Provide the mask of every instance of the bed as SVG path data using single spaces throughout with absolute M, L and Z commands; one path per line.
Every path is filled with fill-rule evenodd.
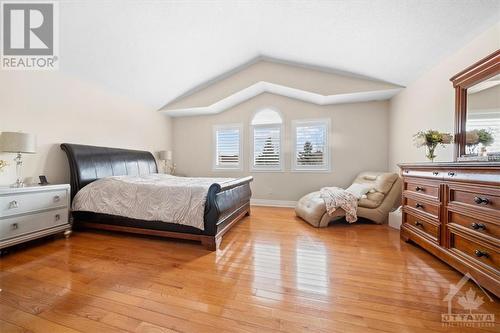
M 209 186 L 203 213 L 203 230 L 187 225 L 158 221 L 136 219 L 123 216 L 106 214 L 87 211 L 72 211 L 73 225 L 74 229 L 88 228 L 158 236 L 199 241 L 208 249 L 213 251 L 217 250 L 223 236 L 237 221 L 250 214 L 250 200 L 251 194 L 250 183 L 254 178 L 250 176 L 220 183 L 214 183 Z M 89 184 L 103 178 L 118 176 L 134 176 L 154 174 L 158 173 L 156 161 L 150 152 L 133 150 L 63 143 L 60 148 L 66 153 L 70 167 L 71 193 L 72 200 L 79 191 Z

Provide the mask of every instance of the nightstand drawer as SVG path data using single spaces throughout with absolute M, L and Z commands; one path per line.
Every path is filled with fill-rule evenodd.
M 60 225 L 67 224 L 68 222 L 68 209 L 65 208 L 41 213 L 18 216 L 0 220 L 0 240 L 4 240 L 18 236 L 35 232 L 41 230 L 46 229 Z
M 42 210 L 59 208 L 68 206 L 68 190 L 55 190 L 53 191 L 47 191 L 32 193 L 22 193 L 5 196 L 0 196 L 0 217 L 11 216 L 13 215 L 27 213 Z

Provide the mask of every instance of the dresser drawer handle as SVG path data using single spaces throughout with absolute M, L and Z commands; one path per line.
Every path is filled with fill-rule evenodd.
M 54 196 L 53 201 L 55 202 L 59 202 L 61 198 L 59 197 L 61 196 L 58 195 Z
M 54 218 L 55 218 L 55 221 L 59 221 L 60 219 L 60 214 L 56 214 Z
M 418 221 L 415 221 L 414 225 L 415 223 L 415 226 L 419 227 L 423 227 L 423 226 L 422 222 Z
M 478 257 L 490 258 L 489 257 L 489 256 L 488 252 L 477 249 L 474 252 L 474 254 Z
M 486 205 L 490 203 L 490 200 L 487 198 L 482 198 L 477 196 L 475 197 L 474 198 L 474 202 L 479 205 L 481 204 L 485 204 Z
M 455 176 L 455 172 L 448 172 L 448 176 L 453 177 Z
M 19 207 L 18 202 L 14 200 L 15 201 L 11 201 L 9 204 L 9 209 L 14 209 Z
M 439 175 L 439 172 L 435 171 L 431 174 L 433 174 L 435 176 Z
M 471 228 L 475 230 L 479 230 L 480 229 L 485 230 L 486 228 L 485 224 L 481 223 L 478 223 L 474 222 L 471 224 Z
M 18 223 L 15 223 L 11 224 L 11 230 L 17 230 L 19 227 Z
M 425 188 L 418 186 L 414 189 L 418 192 L 422 192 L 425 191 Z
M 424 208 L 424 205 L 423 205 L 419 203 L 417 203 L 416 205 L 415 203 L 415 208 Z

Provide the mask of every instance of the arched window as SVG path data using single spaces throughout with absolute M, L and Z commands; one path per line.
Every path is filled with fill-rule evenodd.
M 255 170 L 267 170 L 278 171 L 282 170 L 282 125 L 283 121 L 279 112 L 271 109 L 264 109 L 257 112 L 254 116 L 251 122 L 252 146 L 253 144 L 252 169 Z

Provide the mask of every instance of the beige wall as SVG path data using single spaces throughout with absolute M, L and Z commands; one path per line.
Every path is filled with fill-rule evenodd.
M 364 170 L 385 171 L 387 167 L 388 102 L 376 102 L 323 106 L 319 106 L 271 94 L 262 94 L 227 111 L 216 115 L 178 118 L 173 118 L 174 157 L 179 173 L 191 176 L 204 176 L 237 177 L 247 175 L 253 175 L 255 179 L 252 185 L 253 199 L 296 200 L 306 193 L 316 190 L 323 186 L 348 186 L 359 172 Z M 290 147 L 290 137 L 291 121 L 295 119 L 309 119 L 311 118 L 331 118 L 331 133 L 330 138 L 332 161 L 332 171 L 328 173 L 315 173 L 291 172 Z M 251 172 L 249 165 L 250 146 L 249 127 L 250 120 L 255 112 L 266 107 L 275 108 L 283 114 L 285 123 L 285 172 Z M 213 125 L 243 123 L 243 142 L 244 170 L 241 172 L 213 171 Z
M 425 73 L 418 79 L 397 95 L 390 100 L 390 114 L 389 167 L 394 170 L 398 169 L 396 163 L 407 162 L 425 161 L 424 148 L 417 149 L 412 143 L 412 136 L 420 130 L 433 129 L 454 133 L 454 90 L 450 81 L 450 77 L 491 53 L 500 48 L 500 22 L 493 27 L 487 30 L 457 52 L 443 60 L 436 66 Z M 451 145 L 447 148 L 438 148 L 436 152 L 438 157 L 435 161 L 451 161 L 453 157 L 453 149 Z
M 58 72 L 10 72 L 0 71 L 0 131 L 22 131 L 36 134 L 38 138 L 38 153 L 34 155 L 26 155 L 24 173 L 25 177 L 36 177 L 41 174 L 46 175 L 51 183 L 69 182 L 69 172 L 66 157 L 58 146 L 62 142 L 67 142 L 158 151 L 171 147 L 170 119 L 153 110 L 122 96 L 107 93 L 105 87 L 92 85 L 63 75 Z M 0 159 L 8 160 L 10 165 L 0 176 L 0 186 L 15 182 L 15 167 L 13 162 L 14 154 L 0 153 Z
M 207 106 L 219 101 L 258 82 L 263 81 L 328 96 L 326 95 L 330 95 L 382 90 L 400 88 L 400 86 L 394 85 L 386 82 L 378 81 L 366 78 L 361 78 L 345 75 L 336 74 L 332 72 L 314 69 L 308 67 L 281 63 L 275 61 L 261 60 L 241 69 L 236 69 L 234 73 L 215 80 L 202 88 L 175 100 L 164 107 L 165 110 L 199 107 Z

